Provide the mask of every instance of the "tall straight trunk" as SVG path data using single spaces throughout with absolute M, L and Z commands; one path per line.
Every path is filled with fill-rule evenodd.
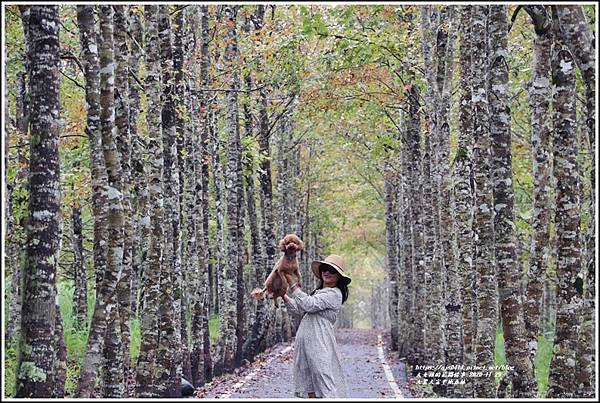
M 56 307 L 56 271 L 58 262 L 56 258 L 59 246 L 60 184 L 60 171 L 58 150 L 59 134 L 59 15 L 57 6 L 20 6 L 25 32 L 27 55 L 27 66 L 31 99 L 30 128 L 31 132 L 30 147 L 30 170 L 28 178 L 29 202 L 28 208 L 29 214 L 26 229 L 26 245 L 23 269 L 21 327 L 16 373 L 16 397 L 52 397 L 56 396 L 55 383 L 55 341 L 62 329 L 56 327 L 58 313 Z
M 149 158 L 148 181 L 151 235 L 147 258 L 148 262 L 144 277 L 144 301 L 141 316 L 141 340 L 140 353 L 137 364 L 136 385 L 135 397 L 157 397 L 154 381 L 154 373 L 157 362 L 157 353 L 159 337 L 158 318 L 160 282 L 160 278 L 162 270 L 163 228 L 163 160 L 161 106 L 160 65 L 158 30 L 158 5 L 144 5 L 144 13 L 146 29 L 144 43 L 146 69 L 145 90 L 148 95 L 148 102 L 146 118 L 149 130 L 148 149 Z
M 185 119 L 188 115 L 187 106 L 184 100 L 189 99 L 189 93 L 185 92 L 184 71 L 184 50 L 183 46 L 184 24 L 184 9 L 175 11 L 173 26 L 173 69 L 174 69 L 176 105 L 177 161 L 179 176 L 179 193 L 178 197 L 179 205 L 179 213 L 175 224 L 177 224 L 176 233 L 179 233 L 180 263 L 180 268 L 173 278 L 175 299 L 174 304 L 175 315 L 179 315 L 176 321 L 176 331 L 180 340 L 179 348 L 175 359 L 177 366 L 175 376 L 181 379 L 186 371 L 186 379 L 191 380 L 191 373 L 188 345 L 186 317 L 186 307 L 187 291 L 184 287 L 185 276 L 187 267 L 187 260 L 184 256 L 184 248 L 187 244 L 183 235 L 184 227 L 183 215 L 184 215 L 186 199 L 189 193 L 188 183 L 185 177 L 187 168 L 184 154 L 186 149 L 185 141 L 192 135 L 185 124 Z
M 595 117 L 596 99 L 595 95 L 596 87 L 596 48 L 594 35 L 581 5 L 557 5 L 555 7 L 560 29 L 565 38 L 566 45 L 570 50 L 580 71 L 585 85 L 586 113 L 585 119 L 589 145 L 588 149 L 591 157 L 590 174 L 590 217 L 594 217 L 595 207 L 595 141 L 596 137 L 595 126 Z M 595 271 L 595 227 L 592 223 L 589 227 L 586 242 L 587 249 L 586 262 L 588 280 L 593 278 Z M 585 301 L 587 305 L 592 304 L 591 312 L 593 312 L 594 294 Z M 592 285 L 589 290 L 594 290 Z M 595 284 L 592 280 L 589 284 Z M 589 307 L 586 312 L 590 312 Z M 585 386 L 589 388 L 590 384 Z
M 287 127 L 289 117 L 289 113 L 284 113 L 280 120 L 278 135 L 279 133 L 277 156 L 277 163 L 278 167 L 277 172 L 277 186 L 279 201 L 277 210 L 279 211 L 279 219 L 278 232 L 281 237 L 289 232 L 290 204 L 290 199 L 288 195 L 290 187 L 288 174 L 289 168 L 289 161 L 288 154 L 286 150 L 289 145 Z
M 128 8 L 128 28 L 131 33 L 129 51 L 129 126 L 131 145 L 131 163 L 130 161 L 132 188 L 132 208 L 131 215 L 135 217 L 131 228 L 133 235 L 131 255 L 131 288 L 130 292 L 131 304 L 131 313 L 134 317 L 138 312 L 138 292 L 141 280 L 141 276 L 148 248 L 148 243 L 150 231 L 150 219 L 147 207 L 148 197 L 147 177 L 146 166 L 142 157 L 145 152 L 145 141 L 138 135 L 137 122 L 140 109 L 140 90 L 144 90 L 138 80 L 140 61 L 143 57 L 143 37 L 140 14 L 137 9 L 137 5 Z
M 5 336 L 8 343 L 16 342 L 19 335 L 21 323 L 22 283 L 21 285 L 22 264 L 25 242 L 25 228 L 26 218 L 24 213 L 17 214 L 14 207 L 26 204 L 26 199 L 22 196 L 27 183 L 28 163 L 24 153 L 24 140 L 27 134 L 28 109 L 26 99 L 28 95 L 26 80 L 27 72 L 18 75 L 19 94 L 15 103 L 15 126 L 17 137 L 17 153 L 16 157 L 17 169 L 12 186 L 8 186 L 6 195 L 7 205 L 7 224 L 6 233 L 11 235 L 6 241 L 8 251 L 5 256 L 5 265 L 11 268 L 11 275 L 10 302 L 8 310 L 8 318 Z M 7 139 L 6 144 L 10 144 Z M 4 149 L 8 151 L 8 147 Z M 6 167 L 8 168 L 8 161 Z
M 212 151 L 213 178 L 215 194 L 215 211 L 217 226 L 215 247 L 216 249 L 215 254 L 216 260 L 214 272 L 213 296 L 214 300 L 213 304 L 215 313 L 221 314 L 221 310 L 222 300 L 225 296 L 222 289 L 223 283 L 222 278 L 225 265 L 225 222 L 224 217 L 223 202 L 225 195 L 223 166 L 222 162 L 221 149 L 222 146 L 217 123 L 220 114 L 220 110 L 211 110 L 209 113 L 209 132 L 212 139 L 211 149 Z
M 474 209 L 475 266 L 477 273 L 477 333 L 475 343 L 476 364 L 488 368 L 494 366 L 494 352 L 498 311 L 498 299 L 496 275 L 494 260 L 493 199 L 491 184 L 491 160 L 490 156 L 491 142 L 489 127 L 487 65 L 489 58 L 487 54 L 487 25 L 489 6 L 477 5 L 474 10 L 472 24 L 472 36 L 473 50 L 472 57 L 473 93 L 472 97 L 473 115 L 473 173 L 475 185 Z M 495 398 L 495 383 L 494 376 L 478 378 L 475 382 L 476 397 Z
M 209 32 L 209 7 L 200 6 L 201 16 L 200 29 L 201 45 L 200 54 L 200 82 L 203 91 L 200 100 L 200 108 L 202 115 L 202 122 L 200 139 L 201 161 L 201 176 L 202 188 L 200 204 L 202 211 L 202 237 L 199 241 L 203 260 L 205 265 L 203 273 L 203 294 L 207 294 L 203 303 L 204 317 L 203 321 L 204 337 L 205 369 L 207 380 L 212 379 L 212 363 L 209 336 L 208 316 L 210 311 L 212 286 L 213 257 L 210 253 L 209 230 L 209 176 L 210 146 L 211 137 L 209 128 L 210 120 L 208 111 L 215 99 L 214 97 L 209 98 L 208 88 L 210 77 L 209 73 L 210 61 L 210 53 L 209 46 L 211 39 Z
M 404 123 L 400 135 L 402 144 L 399 154 L 399 163 L 401 175 L 399 175 L 399 189 L 397 215 L 398 250 L 399 282 L 399 305 L 398 309 L 400 318 L 399 330 L 402 338 L 398 340 L 398 348 L 399 356 L 411 359 L 413 346 L 412 340 L 414 331 L 412 307 L 414 302 L 413 297 L 413 257 L 411 223 L 411 210 L 409 200 L 411 182 L 409 158 L 410 152 L 408 138 L 406 133 L 408 124 L 409 114 L 401 112 L 400 120 Z
M 508 51 L 508 34 L 507 5 L 495 5 L 490 7 L 489 26 L 489 47 L 491 63 L 489 72 L 490 88 L 490 128 L 492 139 L 493 187 L 494 191 L 494 228 L 495 258 L 498 274 L 498 288 L 507 363 L 514 367 L 514 376 L 512 376 L 512 397 L 528 398 L 537 396 L 537 383 L 534 376 L 532 364 L 529 359 L 524 324 L 524 313 L 520 304 L 521 266 L 517 262 L 514 214 L 514 193 L 512 183 L 512 146 L 508 93 L 509 76 L 507 59 Z
M 407 202 L 408 192 L 405 193 L 405 203 L 410 205 L 409 215 L 404 225 L 411 225 L 411 242 L 412 274 L 410 274 L 411 296 L 410 307 L 414 313 L 411 322 L 411 339 L 412 357 L 411 364 L 415 364 L 423 361 L 423 357 L 425 343 L 424 336 L 425 306 L 426 288 L 421 286 L 417 287 L 417 284 L 425 285 L 424 248 L 424 227 L 422 210 L 424 206 L 423 199 L 421 143 L 419 116 L 419 92 L 417 86 L 411 83 L 408 93 L 409 107 L 408 121 L 406 133 L 407 169 L 406 174 L 409 179 L 409 189 L 411 189 L 411 203 Z
M 116 142 L 121 164 L 122 173 L 123 212 L 124 218 L 123 227 L 123 255 L 122 272 L 117 287 L 117 297 L 119 310 L 121 337 L 121 350 L 124 371 L 123 376 L 126 383 L 130 365 L 130 343 L 131 295 L 133 232 L 132 184 L 131 173 L 131 140 L 129 112 L 129 50 L 127 42 L 127 11 L 124 5 L 114 5 L 114 39 L 115 79 L 115 112 Z
M 100 14 L 100 35 L 101 39 L 100 52 L 100 116 L 103 151 L 108 179 L 108 204 L 107 208 L 108 236 L 108 249 L 107 269 L 103 279 L 103 283 L 110 283 L 110 292 L 107 296 L 106 315 L 103 327 L 107 330 L 105 352 L 104 397 L 123 397 L 125 392 L 123 364 L 121 350 L 121 331 L 120 326 L 108 326 L 108 323 L 120 323 L 120 317 L 118 295 L 115 291 L 123 270 L 124 236 L 123 184 L 121 159 L 117 149 L 116 139 L 115 110 L 115 64 L 113 40 L 114 27 L 112 6 L 101 6 L 99 10 Z
M 180 297 L 174 294 L 176 279 L 180 274 L 181 268 L 179 225 L 179 175 L 177 161 L 176 126 L 176 104 L 173 71 L 173 56 L 171 44 L 171 35 L 169 6 L 161 5 L 159 9 L 159 18 L 158 27 L 161 57 L 162 119 L 162 129 L 164 168 L 164 186 L 165 202 L 164 206 L 165 230 L 163 260 L 164 264 L 161 271 L 160 284 L 159 327 L 160 332 L 157 366 L 154 372 L 156 393 L 161 397 L 176 397 L 181 395 L 180 378 L 177 378 L 177 363 L 176 358 L 180 349 L 180 335 L 177 331 L 180 313 L 175 300 Z
M 394 173 L 390 165 L 390 161 L 386 160 L 386 167 L 384 175 L 385 218 L 386 238 L 386 270 L 389 282 L 390 292 L 388 304 L 389 306 L 392 344 L 391 346 L 392 350 L 398 350 L 398 300 L 399 296 L 398 287 L 398 273 L 399 269 L 397 256 L 396 231 L 397 229 L 395 225 L 394 212 L 396 208 L 394 201 L 394 194 L 396 191 L 395 181 L 393 177 Z
M 251 248 L 251 261 L 252 273 L 251 280 L 248 284 L 257 287 L 262 287 L 265 279 L 264 268 L 261 262 L 263 253 L 261 235 L 257 214 L 256 198 L 255 191 L 255 161 L 245 158 L 246 165 L 244 170 L 245 174 L 246 209 L 250 234 Z M 243 357 L 249 361 L 253 361 L 260 343 L 260 332 L 265 319 L 266 300 L 257 300 L 254 304 L 251 314 L 247 321 L 247 336 L 243 346 Z M 250 107 L 251 96 L 249 94 L 243 103 L 244 125 L 244 137 L 249 140 L 254 136 L 253 129 L 253 116 Z M 249 72 L 244 77 L 245 86 L 248 91 L 252 87 L 252 79 Z M 246 35 L 250 32 L 250 18 L 246 18 L 244 22 L 244 31 Z M 257 15 L 253 15 L 254 19 L 258 18 Z
M 192 76 L 190 80 L 190 91 L 195 103 L 193 114 L 197 118 L 194 122 L 194 133 L 192 143 L 193 150 L 190 154 L 193 158 L 194 194 L 197 200 L 193 207 L 193 224 L 195 228 L 195 246 L 197 250 L 198 266 L 193 280 L 200 292 L 193 296 L 192 306 L 191 333 L 192 342 L 190 362 L 193 384 L 198 387 L 210 380 L 212 368 L 208 323 L 209 319 L 210 294 L 209 267 L 208 259 L 209 254 L 208 232 L 203 223 L 208 220 L 208 160 L 207 155 L 209 123 L 207 96 L 209 57 L 208 6 L 200 6 L 198 10 L 192 9 L 189 13 L 189 21 L 190 31 L 195 32 L 195 27 L 200 26 L 200 34 L 198 40 L 194 40 L 194 47 L 199 42 L 200 52 L 200 62 L 199 67 L 195 62 L 195 57 L 190 58 Z M 199 97 L 194 96 L 195 88 L 195 75 L 200 77 L 201 92 Z M 200 22 L 198 18 L 197 11 L 200 12 Z
M 438 365 L 444 365 L 445 333 L 445 319 L 443 309 L 445 274 L 443 263 L 444 254 L 442 241 L 441 216 L 442 205 L 448 201 L 442 199 L 441 193 L 442 177 L 442 165 L 447 165 L 447 140 L 442 138 L 442 120 L 448 130 L 447 113 L 442 102 L 442 90 L 445 85 L 445 57 L 448 35 L 445 28 L 446 22 L 440 24 L 441 13 L 435 6 L 426 6 L 422 8 L 423 54 L 425 65 L 431 67 L 426 69 L 427 89 L 425 96 L 426 125 L 428 132 L 424 135 L 429 138 L 431 152 L 428 157 L 430 166 L 430 178 L 423 176 L 424 190 L 423 204 L 424 214 L 423 220 L 424 228 L 424 251 L 425 285 L 427 296 L 425 320 L 425 348 L 426 360 Z M 440 386 L 436 386 L 435 391 L 440 392 Z M 445 16 L 448 7 L 443 8 Z
M 446 355 L 446 365 L 458 365 L 462 364 L 461 318 L 460 281 L 453 240 L 453 216 L 451 208 L 453 202 L 452 198 L 449 162 L 452 81 L 454 72 L 453 65 L 456 31 L 458 22 L 457 13 L 454 6 L 445 6 L 442 10 L 440 16 L 441 25 L 437 33 L 437 76 L 440 105 L 438 112 L 438 133 L 439 154 L 437 159 L 438 175 L 437 192 L 439 196 L 439 221 L 442 262 L 442 278 L 444 282 L 443 310 L 442 315 L 445 319 L 442 338 L 445 351 L 441 352 L 440 362 L 444 361 Z M 457 396 L 457 388 L 453 385 L 446 385 L 444 396 Z
M 238 322 L 237 287 L 240 261 L 238 257 L 242 241 L 239 237 L 239 205 L 238 162 L 240 158 L 240 146 L 237 99 L 237 88 L 239 88 L 239 76 L 236 70 L 238 61 L 236 19 L 238 6 L 225 6 L 225 19 L 228 27 L 226 37 L 228 41 L 224 55 L 224 62 L 229 72 L 228 84 L 233 90 L 226 93 L 226 103 L 227 107 L 226 120 L 227 146 L 227 159 L 225 179 L 225 190 L 227 225 L 226 264 L 223 270 L 223 306 L 220 306 L 221 321 L 220 326 L 220 335 L 217 347 L 215 370 L 215 374 L 231 372 L 234 368 L 239 335 L 237 329 Z
M 585 250 L 584 261 L 582 265 L 585 281 L 582 311 L 582 321 L 579 334 L 576 357 L 577 365 L 576 382 L 579 393 L 577 397 L 593 397 L 595 381 L 595 326 L 594 322 L 595 302 L 595 269 L 596 265 L 595 250 L 595 204 L 596 198 L 595 175 L 596 164 L 595 157 L 595 147 L 596 131 L 595 125 L 596 101 L 596 44 L 594 34 L 587 20 L 581 5 L 556 5 L 556 11 L 562 32 L 581 73 L 585 86 L 585 119 L 588 138 L 588 149 L 591 160 L 590 169 L 589 220 L 585 237 Z
M 270 148 L 269 141 L 270 139 L 267 92 L 264 88 L 259 91 L 260 104 L 259 109 L 259 133 L 258 137 L 259 149 L 259 153 L 262 157 L 259 174 L 260 192 L 259 192 L 262 240 L 265 252 L 263 261 L 264 273 L 270 273 L 275 263 L 277 241 L 274 234 L 275 222 L 273 207 L 273 195 L 270 156 Z M 275 313 L 271 304 L 266 304 L 266 314 L 261 333 L 265 338 L 265 344 L 259 347 L 260 352 L 270 344 L 267 338 L 267 334 L 274 325 Z
M 567 47 L 565 37 L 558 31 L 556 20 L 554 34 L 555 42 L 552 60 L 553 104 L 553 138 L 554 176 L 556 180 L 556 201 L 555 226 L 557 255 L 556 259 L 557 289 L 557 299 L 556 328 L 554 342 L 554 353 L 551 360 L 547 398 L 562 398 L 577 397 L 577 386 L 575 381 L 576 361 L 576 348 L 580 306 L 583 289 L 580 274 L 581 263 L 580 240 L 580 209 L 579 202 L 577 148 L 575 132 L 576 128 L 576 96 L 574 59 Z
M 77 18 L 80 35 L 80 40 L 82 51 L 82 61 L 84 68 L 86 91 L 87 116 L 86 131 L 89 140 L 92 190 L 92 210 L 94 218 L 94 236 L 93 253 L 94 271 L 96 279 L 96 289 L 99 289 L 106 267 L 108 246 L 107 241 L 106 212 L 104 208 L 107 204 L 107 188 L 108 182 L 102 148 L 102 142 L 100 120 L 100 71 L 97 39 L 98 31 L 94 21 L 94 6 L 77 6 Z
M 88 103 L 88 135 L 90 139 L 92 159 L 92 178 L 98 177 L 98 187 L 93 189 L 93 197 L 98 197 L 97 204 L 92 200 L 95 218 L 95 243 L 106 245 L 107 250 L 94 250 L 94 256 L 97 288 L 96 301 L 84 357 L 75 394 L 78 397 L 89 397 L 93 392 L 99 367 L 101 362 L 107 323 L 112 313 L 117 312 L 115 290 L 122 263 L 123 243 L 122 231 L 123 215 L 121 199 L 120 165 L 112 135 L 114 123 L 114 66 L 112 42 L 112 9 L 106 7 L 100 11 L 101 19 L 100 34 L 97 33 L 94 24 L 94 8 L 87 6 L 79 6 L 77 15 L 86 69 L 86 99 Z M 123 385 L 122 380 L 109 385 L 116 396 L 122 393 Z M 118 358 L 110 364 L 112 369 L 118 368 L 120 362 Z M 98 54 L 97 36 L 102 39 L 99 59 Z M 99 271 L 98 262 L 103 270 Z
M 538 347 L 538 339 L 540 332 L 541 311 L 543 288 L 546 278 L 547 260 L 549 256 L 550 228 L 550 182 L 551 166 L 550 133 L 548 124 L 549 114 L 549 108 L 551 65 L 552 29 L 535 24 L 534 53 L 532 80 L 529 92 L 529 103 L 531 111 L 531 138 L 533 158 L 533 219 L 532 226 L 533 230 L 527 279 L 523 308 L 527 341 L 529 348 L 529 357 L 536 373 L 535 363 Z
M 54 369 L 54 396 L 58 398 L 64 398 L 65 392 L 65 386 L 67 375 L 67 348 L 64 336 L 64 330 L 58 297 L 55 302 L 57 315 L 56 316 L 55 341 L 54 339 L 55 346 Z
M 203 191 L 201 179 L 196 176 L 196 172 L 201 170 L 200 165 L 201 144 L 200 137 L 200 109 L 195 77 L 199 74 L 196 59 L 197 39 L 196 28 L 199 24 L 198 7 L 190 7 L 176 16 L 175 54 L 182 59 L 174 64 L 177 79 L 183 88 L 178 88 L 178 95 L 185 100 L 185 117 L 178 114 L 177 129 L 183 138 L 185 153 L 183 168 L 180 172 L 183 194 L 181 209 L 185 219 L 182 223 L 182 256 L 183 283 L 193 285 L 191 290 L 182 290 L 181 328 L 182 346 L 182 376 L 197 386 L 204 384 L 203 372 L 202 341 L 202 329 L 197 324 L 201 321 L 195 314 L 198 299 L 205 297 L 199 294 L 202 286 L 200 274 L 205 268 L 205 262 L 199 258 L 198 241 L 202 236 L 202 219 L 203 211 L 197 207 Z M 189 335 L 186 318 L 188 311 L 191 315 L 191 326 Z M 192 350 L 187 349 L 190 341 Z M 178 153 L 183 152 L 178 146 Z M 201 371 L 197 373 L 200 365 Z
M 73 267 L 75 284 L 73 298 L 73 315 L 75 319 L 75 324 L 77 328 L 84 328 L 87 318 L 87 276 L 83 254 L 83 236 L 82 231 L 81 206 L 72 206 L 72 232 L 71 236 L 72 240 L 72 247 L 74 254 L 74 260 Z
M 454 163 L 455 177 L 454 196 L 453 200 L 455 213 L 454 229 L 456 233 L 457 251 L 457 269 L 461 282 L 460 286 L 461 292 L 460 296 L 462 320 L 462 332 L 463 366 L 475 366 L 474 347 L 474 340 L 476 332 L 476 324 L 475 297 L 474 293 L 476 277 L 473 264 L 473 235 L 472 231 L 473 219 L 473 190 L 471 185 L 472 165 L 472 143 L 473 133 L 471 54 L 472 50 L 471 35 L 471 20 L 472 6 L 462 6 L 460 13 L 460 94 L 458 117 L 459 122 L 458 133 L 458 147 Z M 462 389 L 462 397 L 473 397 L 473 386 L 471 382 L 466 382 Z
M 426 289 L 426 301 L 423 301 L 428 308 L 425 316 L 424 331 L 424 357 L 427 362 L 431 362 L 436 365 L 444 365 L 438 361 L 441 347 L 440 342 L 441 333 L 440 312 L 439 308 L 441 297 L 441 272 L 440 267 L 434 259 L 435 254 L 439 252 L 434 226 L 435 215 L 434 210 L 435 205 L 433 201 L 434 195 L 435 180 L 432 176 L 432 141 L 433 133 L 427 131 L 424 137 L 424 147 L 422 159 L 423 207 L 423 224 L 424 228 L 423 241 L 424 256 L 425 280 L 420 286 Z

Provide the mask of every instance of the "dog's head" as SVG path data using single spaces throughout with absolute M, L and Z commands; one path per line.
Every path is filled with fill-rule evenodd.
M 279 245 L 280 250 L 284 252 L 289 251 L 299 251 L 304 250 L 304 244 L 297 235 L 293 234 L 287 234 L 284 238 L 280 240 Z

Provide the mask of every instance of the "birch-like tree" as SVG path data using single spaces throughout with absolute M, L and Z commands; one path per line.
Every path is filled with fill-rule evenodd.
M 496 273 L 494 261 L 493 198 L 491 179 L 491 140 L 489 130 L 489 106 L 487 72 L 489 56 L 487 50 L 487 26 L 489 6 L 476 5 L 472 17 L 472 78 L 473 138 L 473 174 L 475 186 L 474 201 L 474 212 L 475 266 L 477 273 L 477 331 L 475 343 L 475 364 L 488 368 L 494 366 L 494 351 L 498 310 L 498 302 Z M 495 380 L 493 376 L 477 378 L 475 382 L 476 397 L 495 398 Z
M 529 90 L 529 103 L 531 111 L 531 139 L 533 159 L 533 205 L 532 238 L 526 288 L 523 305 L 525 325 L 530 361 L 534 366 L 538 349 L 538 338 L 541 328 L 541 312 L 543 287 L 546 280 L 547 260 L 549 256 L 550 244 L 550 195 L 551 156 L 550 143 L 549 114 L 550 93 L 552 36 L 551 21 L 545 6 L 537 5 L 527 6 L 526 10 L 532 17 L 535 32 L 534 45 L 534 55 L 532 71 L 532 79 Z
M 512 377 L 512 397 L 537 397 L 537 384 L 533 372 L 533 365 L 529 359 L 519 284 L 521 283 L 521 268 L 517 261 L 515 241 L 514 200 L 512 165 L 512 145 L 508 93 L 509 75 L 507 58 L 508 54 L 508 27 L 507 14 L 508 10 L 506 5 L 491 5 L 489 17 L 489 83 L 490 129 L 492 140 L 492 163 L 494 203 L 494 249 L 497 271 L 499 299 L 503 329 L 506 357 L 508 364 L 514 367 L 514 376 L 509 372 Z
M 474 251 L 473 246 L 473 191 L 471 182 L 472 168 L 472 148 L 473 130 L 471 58 L 472 52 L 471 34 L 472 24 L 472 6 L 465 5 L 460 8 L 460 30 L 459 34 L 460 50 L 459 58 L 460 72 L 460 93 L 458 115 L 458 146 L 454 162 L 454 173 L 455 181 L 453 198 L 455 214 L 454 226 L 456 234 L 457 252 L 457 270 L 461 280 L 461 291 L 460 296 L 462 320 L 462 349 L 463 353 L 462 362 L 465 366 L 475 366 L 474 347 L 474 342 L 476 331 L 476 302 L 474 293 L 476 284 L 476 279 L 473 262 Z M 473 397 L 473 386 L 471 382 L 466 382 L 461 391 L 463 397 Z
M 163 209 L 163 159 L 161 105 L 161 93 L 160 46 L 158 35 L 158 5 L 144 5 L 145 31 L 144 44 L 146 72 L 145 87 L 148 102 L 146 118 L 149 130 L 148 147 L 149 160 L 148 175 L 148 201 L 150 216 L 151 235 L 147 257 L 148 263 L 144 277 L 144 300 L 141 312 L 141 344 L 137 367 L 135 396 L 140 397 L 157 397 L 154 380 L 154 371 L 157 364 L 157 355 L 159 336 L 159 306 L 160 278 L 162 270 L 162 252 L 164 240 L 163 223 L 164 216 Z
M 240 261 L 238 257 L 242 241 L 239 237 L 239 205 L 238 162 L 240 158 L 240 145 L 237 98 L 237 89 L 240 88 L 239 77 L 237 70 L 238 59 L 237 38 L 237 18 L 238 6 L 225 6 L 225 17 L 227 45 L 225 49 L 224 58 L 225 67 L 228 73 L 227 83 L 229 87 L 226 96 L 227 109 L 226 113 L 227 159 L 225 179 L 225 189 L 227 222 L 226 263 L 223 268 L 223 304 L 220 308 L 221 319 L 220 326 L 220 335 L 217 347 L 214 369 L 215 375 L 230 372 L 234 369 L 236 351 L 238 347 L 236 330 L 238 317 L 237 312 L 237 289 L 238 273 Z
M 30 121 L 30 167 L 28 179 L 29 199 L 23 274 L 21 325 L 16 374 L 16 396 L 22 398 L 54 397 L 62 394 L 56 384 L 61 381 L 56 378 L 56 337 L 62 337 L 62 327 L 57 327 L 57 317 L 61 314 L 57 309 L 56 274 L 59 245 L 60 186 L 60 171 L 58 150 L 59 132 L 59 93 L 60 87 L 59 68 L 59 23 L 58 6 L 20 6 L 26 40 L 27 68 L 31 100 Z
M 554 44 L 552 59 L 553 116 L 553 146 L 554 168 L 553 172 L 556 182 L 555 226 L 556 242 L 557 304 L 556 325 L 553 354 L 550 366 L 549 383 L 547 397 L 552 398 L 577 396 L 577 386 L 575 381 L 577 336 L 579 323 L 579 312 L 583 290 L 583 281 L 580 275 L 581 262 L 580 239 L 580 219 L 578 163 L 576 159 L 577 146 L 575 133 L 576 127 L 576 114 L 575 61 L 567 45 L 568 39 L 561 33 L 555 12 L 553 16 Z

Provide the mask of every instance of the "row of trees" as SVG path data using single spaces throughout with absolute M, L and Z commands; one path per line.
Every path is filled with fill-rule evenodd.
M 548 397 L 594 397 L 594 342 L 592 337 L 594 304 L 594 162 L 592 157 L 589 173 L 582 170 L 580 152 L 587 158 L 594 155 L 595 85 L 595 48 L 591 30 L 581 6 L 518 6 L 509 22 L 507 5 L 421 7 L 420 20 L 423 62 L 421 83 L 414 79 L 406 83 L 404 106 L 397 138 L 400 151 L 389 159 L 385 182 L 388 273 L 391 285 L 389 304 L 393 345 L 412 365 L 460 365 L 493 368 L 497 325 L 502 327 L 507 364 L 512 367 L 498 387 L 494 377 L 468 378 L 465 387 L 434 387 L 435 392 L 452 397 L 504 397 L 506 385 L 511 385 L 512 397 L 537 397 L 536 356 L 540 329 L 543 286 L 548 276 L 556 275 L 556 319 L 553 354 L 550 368 Z M 530 248 L 519 246 L 515 201 L 512 133 L 509 30 L 520 12 L 531 20 L 535 34 L 533 44 L 534 54 L 529 90 L 533 194 L 528 202 L 532 211 Z M 457 111 L 456 152 L 449 159 L 451 111 Z M 584 89 L 583 118 L 578 120 L 576 77 L 579 71 Z M 584 132 L 585 150 L 578 149 L 578 131 Z M 519 258 L 520 250 L 526 250 L 529 259 L 523 264 Z M 456 83 L 458 96 L 452 97 Z
M 308 271 L 308 256 L 318 256 L 318 227 L 309 215 L 310 189 L 302 160 L 311 143 L 294 137 L 294 114 L 298 94 L 264 74 L 278 66 L 266 66 L 262 57 L 271 31 L 277 30 L 273 5 L 270 19 L 267 6 L 124 6 L 20 6 L 11 10 L 21 18 L 28 59 L 11 88 L 18 88 L 13 115 L 17 124 L 6 132 L 18 137 L 19 162 L 9 193 L 8 265 L 12 278 L 8 339 L 18 342 L 17 397 L 65 396 L 66 350 L 57 295 L 57 275 L 73 279 L 73 313 L 77 328 L 89 330 L 74 397 L 125 397 L 131 394 L 126 384 L 135 377 L 135 397 L 180 397 L 182 377 L 197 386 L 250 360 L 276 342 L 290 338 L 295 325 L 282 306 L 274 307 L 272 301 L 249 301 L 248 290 L 263 283 L 278 255 L 277 242 L 285 233 L 296 232 L 308 247 L 301 260 L 307 288 L 315 286 Z M 85 106 L 71 135 L 64 133 L 64 117 L 70 97 Z M 140 320 L 141 343 L 137 362 L 131 360 L 132 320 Z M 220 314 L 217 345 L 210 346 L 209 315 Z M 64 138 L 73 136 L 78 142 L 73 154 L 62 155 Z M 63 177 L 81 171 L 68 188 Z M 88 313 L 88 299 L 95 303 Z M 18 234 L 26 234 L 25 244 Z M 29 153 L 24 149 L 29 138 Z

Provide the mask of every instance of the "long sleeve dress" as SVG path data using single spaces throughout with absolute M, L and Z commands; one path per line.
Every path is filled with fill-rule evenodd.
M 294 348 L 294 360 L 293 375 L 295 387 L 294 396 L 299 397 L 307 397 L 308 392 L 314 392 L 317 397 L 339 398 L 346 397 L 346 384 L 338 353 L 334 330 L 334 324 L 342 306 L 342 293 L 338 287 L 327 287 L 317 290 L 311 297 L 297 287 L 291 295 L 286 305 L 290 312 L 298 314 L 305 313 L 297 330 Z

